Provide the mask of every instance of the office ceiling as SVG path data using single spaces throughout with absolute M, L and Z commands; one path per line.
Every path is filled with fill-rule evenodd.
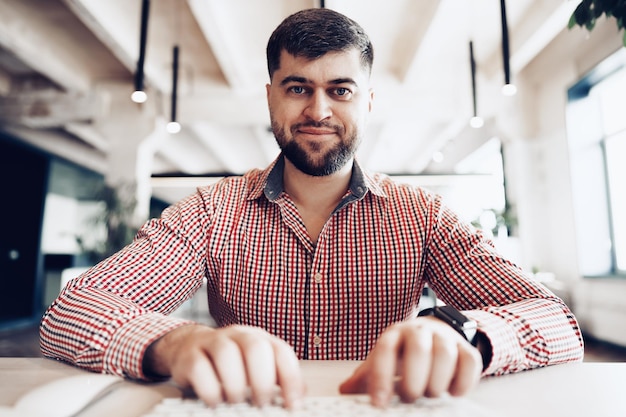
M 503 83 L 500 6 L 499 0 L 326 0 L 325 5 L 359 21 L 371 37 L 375 48 L 374 83 L 376 99 L 366 138 L 359 152 L 360 161 L 368 168 L 390 173 L 450 172 L 457 161 L 492 136 L 505 98 L 499 91 Z M 186 175 L 237 173 L 268 164 L 279 152 L 270 132 L 264 85 L 268 82 L 264 52 L 266 41 L 275 26 L 288 15 L 300 9 L 319 6 L 318 0 L 151 0 L 150 7 L 145 67 L 148 102 L 160 121 L 156 134 L 169 136 L 157 147 L 152 174 L 180 173 Z M 104 169 L 110 140 L 93 121 L 107 117 L 96 95 L 112 86 L 130 97 L 139 51 L 141 0 L 1 0 L 0 5 L 0 129 L 88 166 Z M 567 22 L 578 0 L 514 0 L 506 2 L 511 44 L 511 68 L 513 79 L 541 50 L 566 29 Z M 180 44 L 178 115 L 183 131 L 170 137 L 162 128 L 170 116 L 170 95 L 172 87 L 172 47 Z M 487 122 L 482 131 L 468 127 L 472 106 L 468 40 L 473 39 L 477 69 L 478 109 Z M 452 142 L 459 144 L 448 158 L 439 164 L 432 162 L 432 155 Z

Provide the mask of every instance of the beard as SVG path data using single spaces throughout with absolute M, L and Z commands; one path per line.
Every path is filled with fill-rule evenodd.
M 335 173 L 343 167 L 354 157 L 360 141 L 356 131 L 350 136 L 346 137 L 344 129 L 340 127 L 318 122 L 310 122 L 293 125 L 290 130 L 291 137 L 288 138 L 285 130 L 272 119 L 271 123 L 273 132 L 277 142 L 284 156 L 298 169 L 307 175 L 316 176 L 327 176 Z M 299 143 L 293 139 L 294 134 L 299 128 L 304 126 L 317 127 L 333 127 L 342 140 L 323 154 L 318 156 L 312 155 Z M 318 153 L 321 147 L 316 144 L 312 144 L 311 147 L 314 152 Z

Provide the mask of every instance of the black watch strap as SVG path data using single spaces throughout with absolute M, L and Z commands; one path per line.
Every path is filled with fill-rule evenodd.
M 451 306 L 447 305 L 443 305 L 425 309 L 419 312 L 418 316 L 427 316 L 432 315 L 442 320 L 452 327 L 466 339 L 470 343 L 475 346 L 476 342 L 477 326 L 477 322 L 464 315 L 458 310 Z

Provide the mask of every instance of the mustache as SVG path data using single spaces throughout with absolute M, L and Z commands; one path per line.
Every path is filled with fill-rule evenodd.
M 324 128 L 328 128 L 334 130 L 335 132 L 342 133 L 343 129 L 339 126 L 328 122 L 322 121 L 316 122 L 318 121 L 307 121 L 302 123 L 298 123 L 291 126 L 291 131 L 294 132 L 299 129 L 303 127 Z

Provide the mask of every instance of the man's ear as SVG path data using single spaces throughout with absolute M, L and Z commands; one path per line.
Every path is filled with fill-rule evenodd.
M 368 110 L 370 113 L 372 110 L 373 106 L 374 96 L 375 96 L 373 88 L 370 88 L 369 93 Z
M 266 97 L 268 105 L 269 106 L 270 97 L 270 93 L 271 85 L 269 82 L 267 85 L 266 83 Z

